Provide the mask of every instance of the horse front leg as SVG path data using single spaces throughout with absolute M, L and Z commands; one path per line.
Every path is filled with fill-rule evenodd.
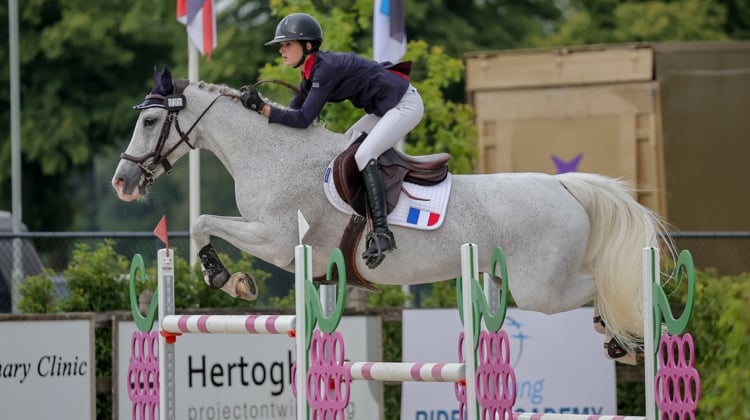
M 237 273 L 231 275 L 222 262 L 212 245 L 209 243 L 200 248 L 198 254 L 202 267 L 204 280 L 209 287 L 223 290 L 233 297 L 238 297 L 245 300 L 251 301 L 257 299 L 257 285 L 252 277 L 249 273 Z
M 241 272 L 230 274 L 210 243 L 210 237 L 214 236 L 225 240 L 237 248 L 259 258 L 272 262 L 279 260 L 279 256 L 274 252 L 273 237 L 269 233 L 267 225 L 257 222 L 249 222 L 239 217 L 200 215 L 191 227 L 191 233 L 199 249 L 198 256 L 201 262 L 204 276 L 204 280 L 209 287 L 223 290 L 231 296 L 250 301 L 257 299 L 258 293 L 257 284 L 249 273 Z

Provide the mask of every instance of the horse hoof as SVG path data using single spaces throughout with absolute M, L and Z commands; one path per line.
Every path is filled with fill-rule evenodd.
M 644 357 L 637 353 L 631 351 L 617 358 L 612 358 L 607 355 L 607 357 L 616 362 L 628 365 L 638 365 L 644 361 Z
M 252 277 L 247 273 L 239 272 L 232 275 L 228 283 L 234 285 L 234 296 L 247 301 L 253 301 L 257 299 L 258 295 L 258 290 L 257 285 Z
M 645 357 L 643 353 L 640 349 L 625 349 L 614 337 L 607 342 L 604 343 L 605 355 L 610 359 L 620 363 L 631 365 L 636 365 L 641 363 L 644 361 Z

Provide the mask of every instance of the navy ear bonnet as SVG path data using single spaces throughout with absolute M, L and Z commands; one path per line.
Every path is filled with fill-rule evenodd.
M 143 102 L 132 107 L 136 110 L 142 110 L 147 108 L 156 107 L 165 108 L 171 110 L 178 110 L 184 108 L 185 104 L 184 97 L 180 88 L 178 93 L 175 92 L 175 85 L 168 67 L 164 66 L 160 72 L 155 66 L 154 71 L 154 86 L 150 92 L 145 98 Z M 183 90 L 186 83 L 183 83 Z

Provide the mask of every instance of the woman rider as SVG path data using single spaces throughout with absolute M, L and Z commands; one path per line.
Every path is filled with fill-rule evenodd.
M 373 231 L 367 235 L 367 248 L 362 255 L 370 269 L 377 267 L 389 252 L 396 249 L 395 236 L 388 227 L 385 190 L 382 176 L 378 170 L 377 159 L 381 154 L 391 148 L 420 122 L 424 109 L 421 97 L 405 75 L 388 70 L 378 63 L 355 54 L 318 50 L 323 40 L 322 30 L 316 19 L 305 13 L 293 13 L 283 18 L 277 26 L 274 38 L 264 45 L 280 44 L 279 52 L 284 64 L 299 69 L 302 77 L 299 91 L 290 102 L 288 109 L 274 107 L 264 101 L 255 89 L 243 90 L 241 100 L 244 106 L 268 117 L 270 123 L 276 123 L 297 128 L 306 128 L 313 122 L 327 102 L 340 102 L 348 99 L 355 107 L 363 109 L 366 113 L 347 130 L 347 135 L 357 136 L 362 132 L 368 133 L 355 155 L 356 163 L 363 177 L 373 224 Z

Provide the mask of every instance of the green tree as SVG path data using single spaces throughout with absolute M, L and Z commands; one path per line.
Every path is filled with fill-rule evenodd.
M 420 39 L 431 45 L 440 45 L 448 55 L 456 57 L 470 51 L 493 50 L 529 46 L 531 34 L 543 32 L 545 27 L 561 18 L 562 12 L 556 0 L 523 0 L 510 2 L 501 0 L 426 0 L 426 1 L 404 1 L 404 12 L 406 32 L 409 39 Z M 364 53 L 372 44 L 372 22 L 373 0 L 358 0 L 354 2 L 347 0 L 318 0 L 310 2 L 286 2 L 289 6 L 285 8 L 278 6 L 283 2 L 271 2 L 274 10 L 298 11 L 308 7 L 309 3 L 314 5 L 307 11 L 316 10 L 322 18 L 330 14 L 334 10 L 351 10 L 356 12 L 343 24 L 353 26 L 351 47 Z M 326 34 L 331 32 L 328 24 L 323 25 Z
M 18 303 L 19 310 L 26 313 L 54 313 L 61 310 L 61 304 L 58 297 L 56 296 L 55 283 L 53 279 L 55 274 L 53 270 L 49 269 L 45 269 L 41 274 L 27 277 L 21 285 L 19 291 L 21 297 Z
M 104 197 L 111 197 L 109 179 L 117 162 L 115 154 L 124 149 L 137 114 L 130 110 L 150 90 L 153 66 L 167 64 L 183 77 L 187 77 L 187 40 L 185 27 L 175 20 L 175 3 L 144 0 L 115 0 L 104 2 L 92 2 L 84 0 L 30 1 L 19 2 L 19 25 L 23 202 L 24 220 L 31 230 L 64 231 L 97 219 L 97 204 Z M 248 46 L 257 45 L 268 35 L 268 9 L 265 2 L 226 2 L 218 23 L 221 49 L 215 51 L 210 61 L 201 63 L 201 72 L 206 79 L 237 83 L 255 77 L 259 64 L 267 61 L 268 51 L 253 52 Z M 7 169 L 0 171 L 0 208 L 10 208 L 9 69 L 8 55 L 3 53 L 0 57 L 0 116 L 0 166 Z M 187 177 L 160 191 L 166 206 L 187 203 Z M 111 156 L 106 162 L 108 175 L 91 179 L 97 172 L 93 162 L 96 155 Z M 0 4 L 0 20 L 8 21 L 7 1 Z M 8 31 L 0 31 L 0 42 L 8 46 Z M 121 212 L 134 214 L 133 219 L 144 218 L 134 209 Z
M 97 5 L 84 0 L 32 0 L 20 3 L 20 29 L 22 117 L 23 218 L 31 230 L 149 230 L 161 214 L 169 214 L 175 229 L 187 229 L 187 170 L 184 163 L 178 164 L 174 175 L 155 184 L 148 207 L 116 202 L 108 181 L 129 136 L 136 114 L 129 109 L 150 90 L 152 65 L 169 65 L 177 77 L 187 77 L 187 43 L 184 27 L 175 20 L 174 2 L 153 2 L 146 0 L 115 0 Z M 540 29 L 540 22 L 559 15 L 553 0 L 513 2 L 512 6 L 496 0 L 485 2 L 406 2 L 407 29 L 410 39 L 424 39 L 427 55 L 438 45 L 446 45 L 430 60 L 432 64 L 440 57 L 452 57 L 469 50 L 512 47 Z M 277 50 L 261 45 L 272 36 L 278 16 L 284 12 L 312 6 L 310 2 L 293 3 L 217 1 L 219 46 L 208 61 L 200 60 L 201 79 L 237 86 L 256 80 L 259 67 L 275 58 Z M 371 32 L 372 0 L 349 1 L 316 1 L 325 20 L 328 41 L 338 48 L 366 53 L 372 43 Z M 203 165 L 202 200 L 206 212 L 228 213 L 234 210 L 230 177 L 208 157 Z M 0 161 L 6 170 L 0 173 L 0 208 L 10 208 L 9 85 L 7 72 L 0 72 L 0 97 L 5 98 L 0 123 Z M 462 114 L 462 69 L 455 68 L 439 83 L 442 95 L 459 106 L 431 99 L 430 86 L 419 86 L 428 101 L 444 107 L 441 112 Z M 435 133 L 464 130 L 462 124 L 441 128 L 442 120 L 424 126 Z M 411 141 L 413 154 L 429 149 L 427 142 Z M 435 135 L 443 150 L 462 149 Z M 333 128 L 347 119 L 325 115 Z M 462 171 L 470 165 L 456 157 L 453 164 Z M 7 3 L 0 4 L 0 19 L 7 21 Z M 7 32 L 1 32 L 0 42 L 8 43 Z M 7 55 L 1 56 L 0 63 L 7 70 Z M 228 185 L 224 188 L 204 188 L 216 185 Z M 334 28 L 345 28 L 340 34 Z
M 88 2 L 84 0 L 67 0 L 55 1 L 32 0 L 19 3 L 21 116 L 24 219 L 30 230 L 65 230 L 82 204 L 74 201 L 75 177 L 87 168 L 94 155 L 127 134 L 131 122 L 120 115 L 141 97 L 146 87 L 145 78 L 134 78 L 129 75 L 144 62 L 162 61 L 171 51 L 175 29 L 161 23 L 174 16 L 174 10 L 163 4 L 144 0 L 130 1 Z M 0 159 L 3 168 L 10 168 L 9 127 L 9 74 L 4 70 L 0 75 L 0 110 Z M 10 170 L 0 171 L 0 207 L 10 208 Z M 8 20 L 7 2 L 0 5 L 0 18 Z M 3 69 L 8 69 L 8 56 L 4 53 L 0 58 Z M 3 30 L 0 34 L 3 44 L 8 45 L 8 32 Z
M 477 1 L 446 0 L 440 1 L 433 0 L 424 2 L 406 2 L 406 19 L 407 33 L 433 44 L 443 46 L 449 55 L 460 55 L 471 51 L 495 50 L 530 46 L 531 35 L 542 33 L 545 25 L 556 21 L 562 16 L 555 0 L 523 1 L 505 1 L 499 0 Z
M 537 36 L 532 44 L 538 47 L 551 47 L 571 45 L 637 42 L 675 41 L 719 40 L 730 38 L 726 30 L 729 26 L 738 34 L 742 34 L 745 27 L 742 18 L 729 18 L 727 14 L 727 5 L 722 3 L 734 3 L 733 7 L 741 7 L 735 2 L 722 2 L 711 0 L 645 1 L 596 0 L 579 0 L 571 2 L 573 6 L 568 10 L 566 19 L 557 27 L 553 34 Z
M 464 67 L 461 60 L 448 56 L 441 47 L 430 46 L 424 41 L 414 40 L 409 42 L 404 60 L 410 60 L 415 63 L 411 81 L 419 90 L 425 104 L 425 114 L 422 121 L 406 138 L 406 152 L 412 154 L 425 154 L 448 151 L 452 157 L 449 168 L 456 173 L 467 173 L 473 171 L 476 133 L 473 123 L 473 112 L 466 104 L 454 102 L 444 97 L 443 89 L 461 80 Z M 278 18 L 294 11 L 304 11 L 316 16 L 324 30 L 324 42 L 321 49 L 339 51 L 350 51 L 354 42 L 353 34 L 362 29 L 359 25 L 372 21 L 372 3 L 360 1 L 347 8 L 332 8 L 323 13 L 316 9 L 312 1 L 298 1 L 274 0 L 270 3 Z M 355 108 L 348 102 L 326 105 L 321 115 L 328 128 L 338 132 L 343 132 L 362 115 L 362 111 Z M 284 80 L 295 85 L 300 81 L 298 71 L 285 66 L 278 60 L 263 67 L 261 77 Z M 370 48 L 361 55 L 371 56 L 372 52 Z
M 750 39 L 750 3 L 746 0 L 718 0 L 718 2 L 726 7 L 726 21 L 724 25 L 725 31 L 730 38 L 735 39 Z
M 126 275 L 129 270 L 129 261 L 115 252 L 112 241 L 107 240 L 97 246 L 95 250 L 85 243 L 80 244 L 74 249 L 71 263 L 63 272 L 69 294 L 62 304 L 62 310 L 68 312 L 102 312 L 127 309 L 129 305 L 129 291 Z
M 95 4 L 85 0 L 30 0 L 20 3 L 20 48 L 22 121 L 23 219 L 31 230 L 105 229 L 128 230 L 150 229 L 161 214 L 169 214 L 174 228 L 187 230 L 187 167 L 178 163 L 175 173 L 156 184 L 149 206 L 120 203 L 113 197 L 108 181 L 129 136 L 136 114 L 129 109 L 150 90 L 152 65 L 169 64 L 177 77 L 187 77 L 187 40 L 184 26 L 175 20 L 174 3 L 143 0 L 116 0 Z M 463 69 L 447 69 L 439 57 L 456 57 L 472 51 L 617 42 L 714 39 L 748 39 L 750 35 L 750 4 L 745 0 L 675 0 L 671 1 L 613 0 L 439 1 L 405 2 L 407 38 L 424 42 L 410 45 L 407 58 L 417 61 L 415 79 L 427 102 L 436 105 L 445 116 L 466 111 L 458 107 L 464 100 Z M 318 13 L 326 31 L 326 48 L 355 51 L 367 55 L 372 44 L 372 0 L 355 0 L 244 2 L 229 0 L 217 2 L 219 46 L 209 60 L 200 59 L 201 79 L 238 86 L 257 80 L 258 70 L 277 56 L 276 49 L 262 46 L 272 35 L 277 19 L 286 12 L 304 10 Z M 234 210 L 231 178 L 208 157 L 203 165 L 202 200 L 206 212 L 228 213 Z M 0 208 L 10 208 L 9 73 L 0 70 L 0 168 Z M 454 154 L 454 166 L 458 167 L 463 145 L 445 147 L 446 137 L 457 138 L 450 131 L 464 131 L 463 125 L 440 126 L 444 119 L 431 120 L 428 114 L 424 130 L 431 130 L 429 138 L 416 130 L 407 149 L 412 154 L 441 148 Z M 342 116 L 354 111 L 329 107 L 324 118 L 334 130 L 350 121 Z M 426 81 L 434 75 L 442 99 L 434 97 Z M 0 3 L 0 19 L 8 21 L 7 3 Z M 8 70 L 8 55 L 1 55 L 0 66 Z M 0 41 L 8 45 L 7 31 L 0 31 Z M 294 70 L 286 69 L 289 80 L 297 80 Z

